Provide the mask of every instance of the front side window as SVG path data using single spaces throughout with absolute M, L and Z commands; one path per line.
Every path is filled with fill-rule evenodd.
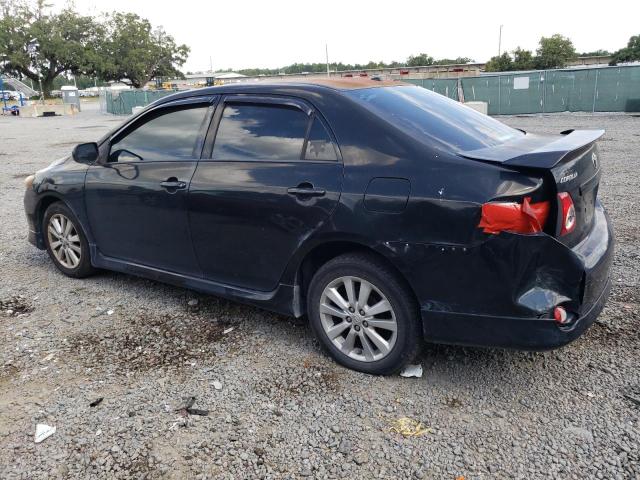
M 278 105 L 250 104 L 226 104 L 217 132 L 212 157 L 216 160 L 260 160 L 269 161 L 292 160 L 300 160 L 309 121 L 309 117 L 304 113 L 296 108 Z
M 117 140 L 111 146 L 109 160 L 118 162 L 129 161 L 160 161 L 188 159 L 193 159 L 200 156 L 196 149 L 201 128 L 207 112 L 207 106 L 196 106 L 194 107 L 169 108 L 158 113 Z

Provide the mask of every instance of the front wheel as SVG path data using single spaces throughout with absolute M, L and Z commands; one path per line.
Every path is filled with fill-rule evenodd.
M 43 219 L 43 231 L 47 252 L 57 268 L 66 275 L 75 278 L 82 278 L 91 274 L 95 271 L 91 264 L 88 242 L 79 222 L 71 210 L 63 202 L 57 202 L 50 205 L 45 212 Z
M 420 345 L 421 333 L 416 303 L 408 288 L 395 272 L 373 256 L 362 254 L 345 254 L 330 261 L 318 270 L 311 282 L 307 297 L 307 309 L 310 323 L 318 339 L 335 360 L 346 367 L 366 373 L 387 375 L 397 372 L 414 358 Z

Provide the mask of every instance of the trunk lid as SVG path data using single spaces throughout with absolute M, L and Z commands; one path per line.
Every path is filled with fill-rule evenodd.
M 564 244 L 572 247 L 581 241 L 591 229 L 594 218 L 594 213 L 600 178 L 600 163 L 598 147 L 596 141 L 604 134 L 604 130 L 570 130 L 558 135 L 548 136 L 528 134 L 498 146 L 460 153 L 464 157 L 485 162 L 496 163 L 522 171 L 536 171 L 542 173 L 545 185 L 555 195 L 549 195 L 552 209 L 544 231 L 552 233 Z M 573 200 L 576 213 L 576 226 L 574 231 L 560 237 L 562 212 L 557 193 L 568 192 Z

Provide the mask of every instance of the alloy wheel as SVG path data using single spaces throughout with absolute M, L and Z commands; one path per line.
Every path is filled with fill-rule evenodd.
M 325 288 L 321 296 L 319 309 L 321 322 L 324 331 L 333 344 L 337 348 L 344 354 L 358 361 L 369 362 L 377 361 L 387 356 L 392 350 L 396 342 L 398 327 L 395 314 L 390 303 L 384 294 L 373 284 L 363 279 L 352 276 L 343 276 L 332 281 Z
M 72 221 L 64 215 L 59 213 L 52 216 L 49 220 L 47 228 L 48 242 L 55 259 L 64 267 L 70 269 L 76 268 L 80 263 L 82 257 L 82 253 L 80 237 L 76 228 Z

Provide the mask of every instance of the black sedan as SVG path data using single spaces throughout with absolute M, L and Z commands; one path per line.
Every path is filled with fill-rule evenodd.
M 577 338 L 598 317 L 608 294 L 613 238 L 609 219 L 597 197 L 602 166 L 596 141 L 603 131 L 565 131 L 551 137 L 522 132 L 423 88 L 395 83 L 347 79 L 321 82 L 234 84 L 175 94 L 154 103 L 97 142 L 77 146 L 70 158 L 58 161 L 28 178 L 25 200 L 30 242 L 47 251 L 60 272 L 73 277 L 85 277 L 98 268 L 134 274 L 256 305 L 288 315 L 307 317 L 322 346 L 342 365 L 368 373 L 390 374 L 413 359 L 422 341 L 538 350 L 559 347 Z

